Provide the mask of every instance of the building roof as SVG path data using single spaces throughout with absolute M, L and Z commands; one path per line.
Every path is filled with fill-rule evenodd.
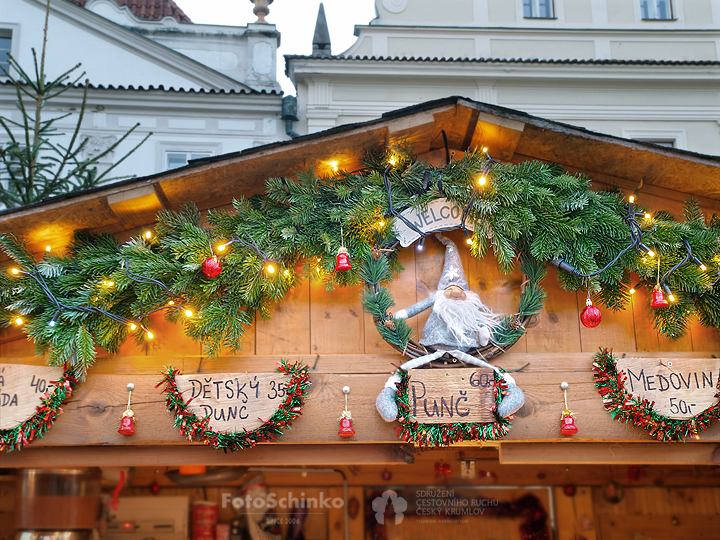
M 703 207 L 715 212 L 720 211 L 720 190 L 716 179 L 720 177 L 720 158 L 597 133 L 585 129 L 540 118 L 515 110 L 453 96 L 389 112 L 377 120 L 340 126 L 294 139 L 251 148 L 238 152 L 194 161 L 183 168 L 65 195 L 20 208 L 0 212 L 0 228 L 24 237 L 32 250 L 42 251 L 45 245 L 64 246 L 75 230 L 86 229 L 123 235 L 137 232 L 139 227 L 154 224 L 156 212 L 162 208 L 176 210 L 191 200 L 202 210 L 230 205 L 234 199 L 264 193 L 267 178 L 289 176 L 312 169 L 321 174 L 332 174 L 329 166 L 323 171 L 323 165 L 335 161 L 344 171 L 361 169 L 360 161 L 367 151 L 395 144 L 412 146 L 417 155 L 442 159 L 448 154 L 488 146 L 497 161 L 512 163 L 535 160 L 557 163 L 567 171 L 587 175 L 597 188 L 617 188 L 630 192 L 641 188 L 640 194 L 653 198 L 660 206 L 673 204 L 680 198 L 696 198 Z M 666 206 L 658 209 L 679 213 L 682 208 Z
M 443 62 L 466 63 L 491 63 L 548 64 L 577 64 L 600 65 L 649 65 L 672 66 L 720 66 L 720 60 L 626 60 L 604 59 L 555 59 L 499 58 L 471 58 L 467 57 L 455 58 L 436 57 L 378 56 L 341 55 L 329 56 L 305 55 L 284 55 L 285 61 L 298 60 L 352 61 L 414 62 Z
M 190 19 L 173 0 L 113 0 L 120 6 L 127 6 L 130 11 L 138 18 L 150 20 L 159 20 L 165 17 L 171 17 L 175 19 L 179 22 L 192 23 Z M 83 8 L 88 0 L 68 0 L 80 6 Z

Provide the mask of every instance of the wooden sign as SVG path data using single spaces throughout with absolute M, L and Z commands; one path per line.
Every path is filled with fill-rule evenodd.
M 457 228 L 461 225 L 462 213 L 462 208 L 444 198 L 440 198 L 429 203 L 425 211 L 413 208 L 407 209 L 400 214 L 426 235 L 433 232 L 451 230 Z M 408 226 L 403 220 L 398 218 L 395 222 L 395 231 L 402 247 L 407 247 L 420 238 L 419 234 Z M 464 226 L 469 230 L 474 230 L 474 223 L 468 222 Z
M 687 419 L 700 413 L 719 401 L 714 397 L 717 392 L 717 383 L 720 376 L 720 359 L 708 358 L 692 359 L 624 358 L 616 360 L 617 370 L 622 370 L 626 376 L 625 389 L 635 397 L 643 398 L 655 403 L 653 408 L 657 413 L 673 419 Z
M 232 374 L 213 374 L 179 375 L 175 377 L 177 387 L 188 406 L 200 419 L 209 416 L 209 425 L 213 430 L 221 432 L 234 432 L 257 429 L 264 421 L 269 419 L 282 404 L 287 393 L 285 386 L 287 375 L 280 373 L 236 373 Z
M 63 376 L 63 368 L 15 364 L 0 364 L 0 429 L 11 429 L 23 422 L 35 413 L 37 407 L 41 405 L 40 400 L 46 391 L 50 390 L 50 381 L 57 381 Z
M 494 422 L 495 418 L 492 409 L 495 402 L 494 393 L 494 371 L 489 368 L 463 368 L 459 369 L 423 369 L 410 371 L 410 379 L 408 385 L 408 397 L 412 415 L 420 423 L 434 424 L 443 423 L 481 423 Z

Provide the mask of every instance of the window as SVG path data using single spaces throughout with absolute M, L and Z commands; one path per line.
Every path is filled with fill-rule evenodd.
M 4 76 L 5 72 L 9 70 L 8 57 L 11 52 L 12 35 L 10 30 L 4 30 L 0 29 L 0 65 L 3 69 L 0 69 L 0 76 Z
M 214 154 L 208 151 L 190 151 L 170 150 L 166 150 L 165 153 L 164 166 L 164 170 L 169 170 L 179 168 L 187 165 L 189 161 L 211 156 Z
M 643 20 L 672 20 L 672 9 L 670 0 L 640 0 L 641 15 Z
M 643 142 L 647 142 L 666 147 L 683 149 L 687 148 L 686 134 L 685 130 L 667 129 L 622 129 L 622 138 L 631 139 Z
M 552 0 L 523 0 L 523 8 L 524 18 L 554 18 Z

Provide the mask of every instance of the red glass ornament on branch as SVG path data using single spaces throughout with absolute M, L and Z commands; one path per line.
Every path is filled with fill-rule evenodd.
M 662 308 L 666 307 L 670 304 L 665 297 L 664 293 L 659 284 L 654 287 L 652 295 L 651 308 Z
M 593 328 L 599 325 L 602 319 L 602 315 L 599 309 L 593 305 L 588 290 L 588 296 L 586 300 L 586 306 L 581 313 L 580 317 L 581 321 L 584 326 L 589 328 Z
M 337 254 L 336 259 L 336 264 L 335 271 L 347 271 L 352 269 L 349 259 L 348 250 L 344 247 L 340 247 Z
M 220 261 L 216 256 L 213 256 L 208 258 L 203 262 L 202 267 L 202 271 L 204 275 L 208 278 L 213 279 L 217 277 L 221 274 L 222 269 L 222 265 Z

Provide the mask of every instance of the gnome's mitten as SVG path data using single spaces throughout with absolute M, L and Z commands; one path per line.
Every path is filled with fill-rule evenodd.
M 387 381 L 384 388 L 376 398 L 376 408 L 381 417 L 387 422 L 392 422 L 397 418 L 398 408 L 395 399 L 397 392 L 396 386 L 400 381 L 399 375 L 394 374 Z

